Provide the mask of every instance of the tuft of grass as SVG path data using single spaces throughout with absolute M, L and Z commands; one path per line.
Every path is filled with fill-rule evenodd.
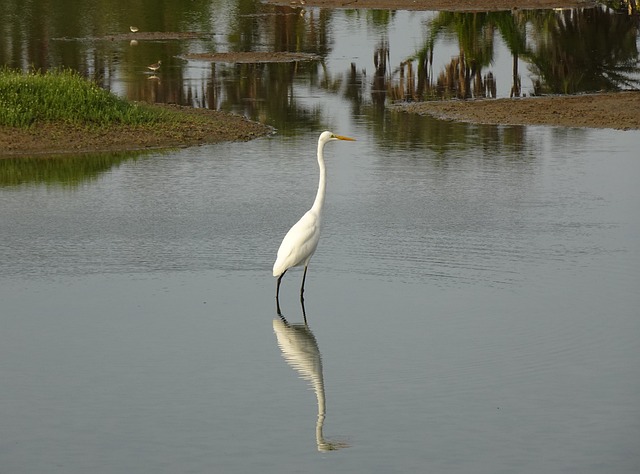
M 92 126 L 103 126 L 116 124 L 129 125 L 139 125 L 152 124 L 165 119 L 162 112 L 124 100 L 101 88 L 96 84 L 84 78 L 78 73 L 67 69 L 55 70 L 44 73 L 34 71 L 26 73 L 1 67 L 0 72 L 0 125 L 25 128 L 39 122 L 62 122 Z

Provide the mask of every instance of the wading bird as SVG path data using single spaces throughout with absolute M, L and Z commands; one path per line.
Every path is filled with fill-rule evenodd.
M 139 31 L 139 28 L 135 26 L 131 26 L 129 27 L 131 32 L 135 33 Z
M 326 173 L 323 152 L 325 144 L 331 141 L 341 140 L 354 141 L 355 139 L 335 134 L 326 130 L 319 136 L 317 148 L 317 157 L 319 168 L 319 183 L 317 193 L 313 205 L 288 232 L 285 236 L 277 252 L 277 258 L 273 267 L 273 276 L 277 277 L 276 302 L 279 297 L 279 291 L 282 278 L 289 268 L 300 266 L 304 266 L 304 270 L 300 292 L 301 301 L 303 299 L 304 287 L 308 264 L 317 247 L 319 240 L 326 185 Z
M 159 60 L 158 62 L 147 66 L 147 68 L 154 72 L 158 71 L 159 70 L 161 65 L 161 61 Z

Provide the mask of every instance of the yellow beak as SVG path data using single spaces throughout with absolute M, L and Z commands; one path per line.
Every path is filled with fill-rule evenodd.
M 356 141 L 356 139 L 344 136 L 339 135 L 335 135 L 335 139 L 336 138 L 340 140 L 351 141 Z

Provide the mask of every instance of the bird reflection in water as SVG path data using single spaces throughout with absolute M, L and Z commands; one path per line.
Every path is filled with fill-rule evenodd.
M 314 389 L 317 399 L 318 411 L 316 427 L 316 443 L 319 451 L 330 451 L 349 447 L 348 443 L 324 439 L 323 430 L 326 413 L 326 408 L 322 361 L 316 338 L 307 323 L 304 303 L 301 302 L 304 324 L 290 324 L 278 310 L 278 318 L 273 319 L 273 328 L 277 338 L 277 342 L 287 363 L 298 372 L 303 379 L 307 380 Z

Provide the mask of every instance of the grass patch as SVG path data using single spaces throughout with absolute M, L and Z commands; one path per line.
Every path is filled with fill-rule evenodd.
M 0 67 L 0 159 L 12 156 L 19 157 L 140 150 L 188 146 L 225 141 L 248 140 L 271 133 L 272 129 L 265 125 L 250 121 L 241 116 L 213 110 L 167 105 L 138 104 L 119 98 L 71 70 L 57 70 L 45 73 L 35 72 L 24 73 Z
M 79 125 L 100 126 L 117 124 L 128 125 L 138 125 L 153 124 L 166 118 L 164 112 L 126 101 L 101 88 L 96 84 L 84 78 L 78 73 L 68 69 L 51 71 L 44 73 L 33 71 L 28 73 L 2 68 L 0 72 L 0 125 L 25 128 L 37 123 L 52 122 L 62 122 Z

